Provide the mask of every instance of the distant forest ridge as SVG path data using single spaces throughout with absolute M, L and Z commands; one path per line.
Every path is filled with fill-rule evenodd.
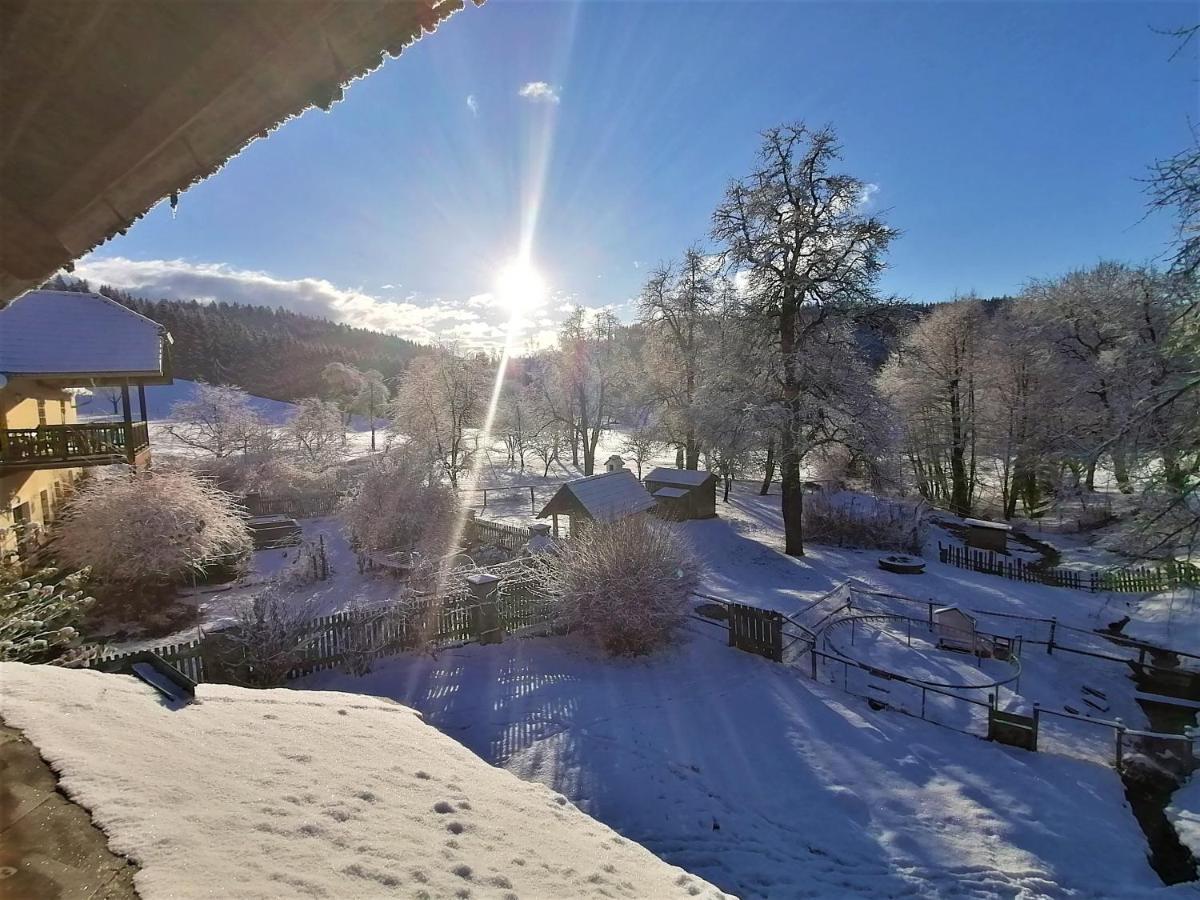
M 364 370 L 378 370 L 391 383 L 426 347 L 395 336 L 267 306 L 165 299 L 149 300 L 106 285 L 96 291 L 165 326 L 173 338 L 172 357 L 174 373 L 177 378 L 235 385 L 257 396 L 289 402 L 323 394 L 321 372 L 328 363 L 339 362 Z M 87 281 L 58 276 L 44 287 L 55 290 L 92 291 Z
M 164 325 L 172 333 L 174 373 L 178 378 L 237 386 L 257 396 L 289 402 L 324 394 L 320 372 L 330 362 L 341 362 L 363 370 L 377 369 L 391 385 L 412 359 L 426 351 L 427 346 L 384 333 L 267 306 L 168 299 L 150 300 L 104 284 L 96 291 Z M 904 302 L 887 306 L 859 328 L 858 338 L 874 368 L 881 366 L 899 338 L 911 326 L 938 303 Z M 57 276 L 44 286 L 53 290 L 92 291 L 86 280 Z M 1009 301 L 1010 297 L 994 297 L 984 301 L 989 312 Z

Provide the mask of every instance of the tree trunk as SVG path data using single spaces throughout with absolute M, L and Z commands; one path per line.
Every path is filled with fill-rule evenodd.
M 775 453 L 775 440 L 773 436 L 768 439 L 765 463 L 765 473 L 759 494 L 765 496 L 769 493 L 769 489 L 775 475 L 776 464 Z
M 675 465 L 677 469 L 681 469 L 685 468 L 685 453 L 684 446 L 681 444 L 676 446 L 676 458 Z
M 724 487 L 723 502 L 728 503 L 732 480 L 731 475 L 727 473 L 724 476 Z
M 803 486 L 800 475 L 799 457 L 789 434 L 781 440 L 780 476 L 782 492 L 781 506 L 785 533 L 785 553 L 790 556 L 804 556 L 802 519 L 803 511 Z
M 700 453 L 700 448 L 695 436 L 694 429 L 689 426 L 686 436 L 685 443 L 685 467 L 690 470 L 697 470 L 698 468 Z
M 1113 461 L 1114 475 L 1119 489 L 1122 493 L 1129 494 L 1133 492 L 1129 468 L 1128 453 L 1123 443 L 1116 443 L 1111 447 L 1110 454 Z
M 966 461 L 966 445 L 963 425 L 961 403 L 958 392 L 958 381 L 953 381 L 950 387 L 951 441 L 950 452 L 951 474 L 951 494 L 950 503 L 951 511 L 956 515 L 965 517 L 971 515 L 971 493 Z
M 785 536 L 785 553 L 790 556 L 803 556 L 803 486 L 800 473 L 800 457 L 795 436 L 802 433 L 803 417 L 801 390 L 793 359 L 796 349 L 796 318 L 798 314 L 797 298 L 791 289 L 786 289 L 780 307 L 779 323 L 780 333 L 780 347 L 783 364 L 783 399 L 786 419 L 783 431 L 780 435 L 780 467 L 782 493 L 781 506 Z
M 1095 476 L 1098 460 L 1095 456 L 1088 460 L 1085 483 L 1086 490 L 1093 493 L 1095 489 Z

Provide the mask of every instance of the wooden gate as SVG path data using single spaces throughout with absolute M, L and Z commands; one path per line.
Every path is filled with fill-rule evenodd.
M 782 661 L 784 617 L 780 613 L 731 602 L 728 607 L 729 637 L 729 645 L 777 661 Z

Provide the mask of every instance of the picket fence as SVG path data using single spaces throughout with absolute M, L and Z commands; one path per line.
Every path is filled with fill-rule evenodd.
M 1200 585 L 1200 567 L 1182 563 L 1171 563 L 1161 567 L 1147 567 L 1102 571 L 1083 571 L 1064 568 L 1041 569 L 1027 564 L 1018 558 L 1006 558 L 993 552 L 953 546 L 946 546 L 939 542 L 939 561 L 963 569 L 1004 577 L 1013 580 L 1097 592 L 1148 593 L 1174 589 L 1181 586 Z
M 297 519 L 321 517 L 336 514 L 341 498 L 335 494 L 300 497 L 274 497 L 256 494 L 251 494 L 242 498 L 240 505 L 246 510 L 246 514 L 252 517 L 274 515 L 286 516 Z
M 496 546 L 511 554 L 518 554 L 528 542 L 530 537 L 528 529 L 499 522 L 475 518 L 468 521 L 467 543 L 474 545 L 479 544 Z
M 304 643 L 296 652 L 299 660 L 287 675 L 288 680 L 343 665 L 351 658 L 375 658 L 394 655 L 423 646 L 444 647 L 473 642 L 480 637 L 480 605 L 463 590 L 440 597 L 428 597 L 399 604 L 381 604 L 313 619 L 302 630 Z M 228 633 L 214 632 L 195 640 L 103 656 L 89 662 L 88 667 L 106 671 L 121 671 L 129 658 L 148 649 L 197 683 L 226 680 L 226 674 L 214 670 L 215 655 Z M 526 581 L 515 579 L 501 582 L 496 604 L 501 625 L 507 633 L 516 633 L 554 622 L 556 613 L 555 604 L 538 593 L 535 586 Z

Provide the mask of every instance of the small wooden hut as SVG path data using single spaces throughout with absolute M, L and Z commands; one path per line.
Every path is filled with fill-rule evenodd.
M 1007 553 L 1007 538 L 1012 526 L 1003 523 L 969 518 L 964 520 L 967 531 L 967 545 L 972 548 L 1002 553 Z
M 933 618 L 938 647 L 972 653 L 976 652 L 976 619 L 955 605 L 934 609 Z
M 663 517 L 675 520 L 702 519 L 716 517 L 716 497 L 717 476 L 706 471 L 660 467 L 652 470 L 645 478 L 646 489 L 658 503 L 656 512 Z
M 563 484 L 538 515 L 538 519 L 551 517 L 554 537 L 559 535 L 559 516 L 567 516 L 571 533 L 575 534 L 592 522 L 608 523 L 651 510 L 655 505 L 655 501 L 632 472 L 625 468 L 582 478 Z

